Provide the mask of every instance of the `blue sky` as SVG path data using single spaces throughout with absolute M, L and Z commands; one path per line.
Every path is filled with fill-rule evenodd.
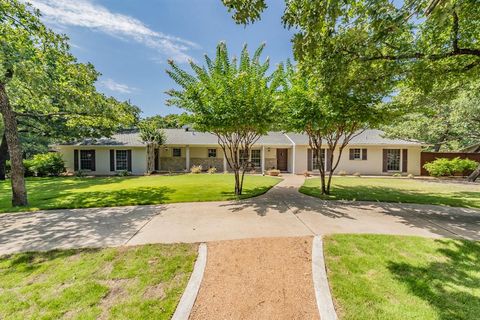
M 182 111 L 175 108 L 165 106 L 165 91 L 175 86 L 165 72 L 167 59 L 171 58 L 184 64 L 189 58 L 202 63 L 204 54 L 214 55 L 216 45 L 220 41 L 226 41 L 231 54 L 238 54 L 245 42 L 252 51 L 263 42 L 267 42 L 263 58 L 270 57 L 272 66 L 292 57 L 291 39 L 292 31 L 285 30 L 280 23 L 285 1 L 274 0 L 270 1 L 261 21 L 246 27 L 235 24 L 220 0 L 42 0 L 28 0 L 42 11 L 44 22 L 55 31 L 67 34 L 71 38 L 72 52 L 82 62 L 91 62 L 102 75 L 97 86 L 100 91 L 122 100 L 129 100 L 143 110 L 142 116 L 175 113 Z

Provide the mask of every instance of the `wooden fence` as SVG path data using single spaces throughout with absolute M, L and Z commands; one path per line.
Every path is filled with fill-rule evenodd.
M 470 159 L 475 161 L 480 162 L 480 153 L 473 153 L 451 152 L 422 152 L 421 155 L 421 175 L 424 176 L 429 176 L 428 172 L 424 169 L 424 164 L 430 162 L 434 161 L 436 159 L 441 158 L 445 158 L 452 159 L 458 157 L 462 159 Z

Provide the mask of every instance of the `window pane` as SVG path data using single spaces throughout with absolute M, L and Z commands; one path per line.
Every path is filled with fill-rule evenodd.
M 261 151 L 259 150 L 252 150 L 251 153 L 252 153 L 251 157 L 251 161 L 255 168 L 260 168 L 261 166 Z
M 387 170 L 390 171 L 399 171 L 400 169 L 400 149 L 388 149 L 387 152 Z
M 179 148 L 174 148 L 172 149 L 173 155 L 173 157 L 181 157 L 181 149 Z
M 322 148 L 319 153 L 319 158 L 317 158 L 315 151 L 316 150 L 312 150 L 312 164 L 313 170 L 319 169 L 321 164 L 321 160 L 323 160 L 325 164 L 325 149 Z
M 361 149 L 353 149 L 353 158 L 356 159 L 361 159 Z
M 128 170 L 128 169 L 127 150 L 116 150 L 116 170 Z
M 81 150 L 80 153 L 80 169 L 83 170 L 92 170 L 93 166 L 93 155 L 94 151 L 92 150 Z
M 216 156 L 216 152 L 217 150 L 215 149 L 208 149 L 208 157 L 211 158 L 216 158 L 217 154 Z

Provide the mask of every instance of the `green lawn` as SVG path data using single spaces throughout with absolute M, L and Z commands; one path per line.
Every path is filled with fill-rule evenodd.
M 130 177 L 67 178 L 27 178 L 27 188 L 30 206 L 26 207 L 11 208 L 11 196 L 10 181 L 0 182 L 0 212 L 24 211 L 44 209 L 77 208 L 169 203 L 178 202 L 225 200 L 237 199 L 234 193 L 234 176 L 229 174 L 216 174 L 212 175 L 204 174 L 187 174 L 183 175 L 173 175 Z M 277 178 L 247 175 L 245 178 L 244 193 L 240 198 L 246 198 L 256 196 L 265 192 L 281 180 Z
M 305 184 L 300 188 L 300 192 L 308 195 L 335 200 L 357 200 L 386 202 L 446 205 L 450 206 L 480 208 L 480 185 L 466 184 L 436 181 L 428 181 L 417 179 L 395 178 L 346 177 L 334 177 L 332 183 L 331 196 L 320 196 L 320 178 L 315 178 L 306 180 Z
M 480 242 L 452 240 L 439 240 L 411 237 L 376 235 L 334 235 L 325 238 L 325 254 L 329 280 L 338 313 L 341 319 L 369 320 L 374 319 L 394 320 L 399 319 L 435 319 L 440 320 L 463 319 L 468 320 L 480 318 Z
M 61 318 L 76 319 L 162 319 L 170 319 L 189 279 L 196 257 L 197 245 L 177 244 L 175 245 L 153 245 L 104 249 L 61 250 L 46 252 L 25 253 L 0 257 L 0 319 L 57 319 Z

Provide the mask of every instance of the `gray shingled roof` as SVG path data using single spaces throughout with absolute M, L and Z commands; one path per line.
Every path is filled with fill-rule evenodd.
M 380 130 L 372 129 L 368 129 L 353 138 L 349 144 L 350 145 L 406 145 L 419 146 L 423 144 L 417 141 L 411 141 L 399 139 L 392 139 L 384 137 L 384 132 Z M 307 134 L 289 133 L 286 134 L 298 145 L 308 145 L 309 142 Z
M 200 132 L 192 130 L 178 129 L 164 129 L 167 138 L 166 145 L 213 145 L 217 144 L 217 138 L 213 134 Z M 86 145 L 107 146 L 142 146 L 146 145 L 141 140 L 137 131 L 114 134 L 111 138 L 88 139 L 72 144 L 78 146 Z M 383 137 L 383 131 L 377 130 L 366 130 L 351 140 L 350 145 L 421 145 L 421 142 L 410 141 L 398 139 L 391 139 Z M 282 146 L 292 145 L 291 139 L 296 145 L 308 145 L 308 136 L 304 134 L 275 132 L 271 132 L 267 135 L 262 137 L 258 140 L 257 145 Z

